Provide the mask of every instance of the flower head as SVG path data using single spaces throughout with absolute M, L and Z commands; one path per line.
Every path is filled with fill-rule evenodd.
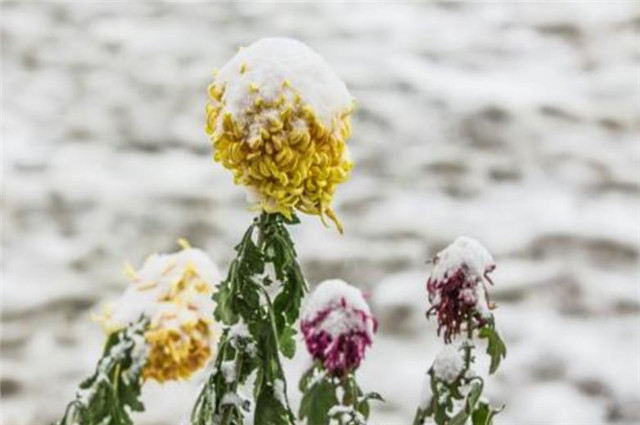
M 377 322 L 371 314 L 369 307 L 358 289 L 341 280 L 327 280 L 320 284 L 312 294 L 302 316 L 301 327 L 308 351 L 314 358 L 322 363 L 329 373 L 335 376 L 343 376 L 350 371 L 356 369 L 364 357 L 366 348 L 371 345 L 374 333 L 377 329 Z
M 336 187 L 347 179 L 353 166 L 345 143 L 350 134 L 350 115 L 353 109 L 353 100 L 345 85 L 320 56 L 299 41 L 282 38 L 266 38 L 240 50 L 217 74 L 209 89 L 210 100 L 207 106 L 207 130 L 214 148 L 214 160 L 233 172 L 235 183 L 246 186 L 255 200 L 254 207 L 269 212 L 279 212 L 289 218 L 294 210 L 330 218 L 341 232 L 342 228 L 331 206 Z
M 219 279 L 218 269 L 203 252 L 185 245 L 182 251 L 172 254 L 153 255 L 147 259 L 142 268 L 136 272 L 129 266 L 126 271 L 131 284 L 117 303 L 106 310 L 104 316 L 99 318 L 107 335 L 115 332 L 144 317 L 148 319 L 149 323 L 144 333 L 146 345 L 146 360 L 142 375 L 144 379 L 153 379 L 159 382 L 170 380 L 185 379 L 204 365 L 211 355 L 213 340 L 213 324 L 210 317 L 213 310 L 211 296 L 214 285 Z
M 452 337 L 460 333 L 462 324 L 472 319 L 478 326 L 482 326 L 491 315 L 490 310 L 492 306 L 488 299 L 485 282 L 493 283 L 487 275 L 495 269 L 495 264 L 491 255 L 480 243 L 473 239 L 466 237 L 459 237 L 453 243 L 437 254 L 433 260 L 434 267 L 427 283 L 427 290 L 431 306 L 427 315 L 436 314 L 438 323 L 438 334 L 443 330 L 445 342 L 450 342 Z

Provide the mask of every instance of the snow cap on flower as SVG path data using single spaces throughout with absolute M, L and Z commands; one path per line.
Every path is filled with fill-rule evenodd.
M 358 367 L 364 357 L 366 348 L 371 345 L 377 324 L 360 290 L 341 280 L 335 279 L 322 282 L 311 295 L 303 312 L 301 322 L 301 328 L 308 350 L 315 360 L 321 361 L 329 373 L 335 376 L 342 376 Z
M 189 247 L 183 240 L 183 250 L 172 254 L 154 254 L 147 259 L 141 269 L 136 271 L 128 265 L 126 273 L 131 283 L 122 296 L 114 305 L 108 307 L 102 317 L 98 318 L 107 334 L 115 332 L 144 317 L 150 322 L 143 334 L 147 347 L 147 357 L 142 375 L 144 379 L 153 379 L 159 382 L 187 378 L 206 363 L 212 353 L 213 333 L 211 316 L 214 306 L 211 297 L 214 286 L 219 280 L 219 270 L 203 251 Z
M 478 326 L 482 326 L 491 315 L 490 311 L 491 305 L 489 301 L 485 283 L 493 283 L 487 275 L 495 269 L 495 263 L 490 253 L 477 241 L 468 237 L 459 237 L 451 244 L 437 254 L 433 260 L 433 268 L 427 284 L 427 290 L 431 306 L 427 315 L 436 314 L 438 322 L 438 332 L 444 331 L 445 342 L 450 342 L 452 337 L 460 333 L 462 324 L 472 319 Z
M 294 210 L 330 218 L 341 232 L 342 227 L 331 206 L 336 187 L 347 179 L 353 166 L 345 143 L 350 135 L 350 117 L 354 102 L 343 81 L 333 72 L 324 59 L 301 42 L 285 38 L 265 38 L 243 48 L 218 72 L 209 88 L 210 100 L 206 107 L 207 117 L 206 130 L 210 137 L 214 148 L 214 160 L 233 172 L 235 183 L 247 187 L 254 199 L 254 208 L 270 212 L 279 212 L 289 218 Z
M 444 345 L 436 357 L 433 364 L 432 369 L 435 377 L 440 380 L 450 384 L 460 377 L 464 367 L 464 362 L 461 351 L 456 346 L 450 345 Z

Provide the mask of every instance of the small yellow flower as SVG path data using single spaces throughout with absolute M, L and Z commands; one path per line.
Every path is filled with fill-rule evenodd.
M 351 131 L 350 116 L 353 110 L 353 100 L 342 81 L 335 75 L 321 57 L 300 42 L 287 39 L 263 39 L 241 50 L 217 75 L 209 90 L 210 100 L 206 107 L 207 119 L 206 130 L 210 137 L 214 148 L 214 159 L 232 172 L 236 183 L 247 187 L 256 198 L 253 207 L 270 213 L 279 212 L 289 219 L 294 209 L 309 214 L 319 215 L 325 223 L 325 216 L 332 220 L 341 233 L 343 228 L 331 206 L 337 185 L 347 180 L 353 166 L 346 143 Z
M 143 379 L 152 379 L 160 382 L 188 378 L 196 371 L 203 367 L 212 355 L 213 337 L 213 323 L 211 319 L 214 306 L 211 297 L 214 285 L 219 279 L 218 269 L 202 251 L 190 247 L 186 241 L 180 240 L 183 250 L 174 254 L 154 255 L 148 258 L 140 270 L 136 271 L 130 266 L 126 266 L 126 274 L 132 283 L 118 302 L 107 307 L 102 317 L 95 319 L 101 322 L 106 333 L 110 334 L 145 316 L 150 322 L 144 334 L 146 345 L 147 359 L 142 373 Z

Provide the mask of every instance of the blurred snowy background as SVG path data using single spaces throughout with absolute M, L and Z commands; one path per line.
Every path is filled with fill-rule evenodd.
M 427 302 L 424 286 L 430 267 L 423 262 L 458 235 L 475 236 L 497 255 L 495 298 L 501 304 L 496 316 L 509 346 L 508 359 L 488 386 L 490 399 L 509 405 L 496 422 L 505 425 L 572 425 L 635 424 L 640 422 L 640 46 L 640 4 L 636 2 L 590 1 L 568 3 L 526 2 L 387 4 L 198 3 L 46 2 L 2 3 L 2 379 L 2 425 L 42 425 L 59 417 L 80 379 L 92 370 L 103 341 L 101 329 L 88 318 L 103 299 L 120 294 L 125 283 L 120 266 L 125 258 L 138 267 L 148 252 L 176 250 L 175 239 L 184 236 L 203 249 L 225 270 L 250 219 L 242 191 L 231 184 L 230 175 L 212 161 L 209 143 L 203 131 L 206 88 L 214 71 L 233 55 L 237 47 L 269 35 L 299 38 L 323 55 L 346 82 L 359 103 L 350 145 L 357 166 L 350 181 L 340 188 L 336 206 L 347 230 L 343 237 L 307 216 L 293 232 L 310 283 L 338 276 L 368 290 L 382 329 L 360 373 L 363 385 L 388 399 L 372 413 L 372 425 L 409 425 L 423 378 L 438 348 L 434 325 L 423 320 Z M 151 384 L 144 394 L 150 411 L 136 418 L 137 424 L 176 424 L 192 405 L 195 384 L 181 383 L 162 390 Z M 300 345 L 298 357 L 287 365 L 294 381 L 309 361 Z M 290 395 L 296 404 L 299 398 L 292 383 Z

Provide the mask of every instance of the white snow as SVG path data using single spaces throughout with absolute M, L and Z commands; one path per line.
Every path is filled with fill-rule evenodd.
M 287 406 L 287 398 L 285 392 L 285 388 L 284 381 L 280 379 L 275 379 L 273 389 L 275 398 L 279 401 L 282 406 Z
M 330 408 L 328 412 L 328 417 L 340 416 L 340 423 L 351 423 L 355 425 L 366 425 L 366 421 L 364 417 L 361 413 L 357 411 L 351 406 L 336 405 Z
M 373 339 L 374 327 L 372 320 L 366 320 L 364 324 L 361 315 L 357 311 L 364 312 L 367 316 L 371 316 L 371 311 L 360 290 L 340 279 L 330 279 L 319 284 L 306 301 L 302 316 L 303 320 L 313 320 L 321 311 L 332 310 L 321 323 L 320 328 L 335 337 L 351 330 L 360 329 L 365 325 L 365 330 Z
M 228 335 L 229 339 L 233 339 L 242 338 L 242 339 L 251 338 L 251 335 L 249 331 L 248 327 L 242 318 L 239 318 L 238 322 L 231 326 Z
M 221 405 L 234 405 L 240 407 L 242 404 L 242 399 L 239 395 L 235 393 L 228 392 L 223 395 L 221 402 Z
M 220 274 L 216 266 L 203 251 L 193 248 L 188 248 L 172 254 L 154 254 L 147 259 L 141 269 L 131 273 L 129 285 L 119 300 L 113 304 L 112 311 L 108 323 L 112 326 L 123 326 L 137 320 L 142 316 L 153 318 L 162 313 L 166 316 L 176 316 L 174 321 L 178 325 L 200 314 L 210 314 L 215 307 L 211 297 L 214 288 L 220 278 Z M 194 309 L 187 309 L 181 308 L 173 303 L 158 301 L 161 297 L 171 292 L 174 285 L 188 268 L 197 272 L 197 279 L 202 281 L 209 290 L 202 292 L 197 291 L 194 282 L 186 289 L 185 300 Z
M 437 254 L 433 260 L 433 266 L 430 279 L 437 281 L 441 281 L 464 266 L 469 279 L 474 279 L 476 283 L 475 287 L 463 289 L 460 294 L 465 300 L 476 305 L 476 309 L 483 317 L 488 318 L 492 315 L 487 303 L 486 286 L 489 282 L 486 273 L 494 270 L 496 265 L 492 256 L 484 246 L 474 239 L 469 237 L 457 237 L 455 241 Z M 429 295 L 431 305 L 439 305 L 441 301 L 439 291 Z
M 309 389 L 310 388 L 324 380 L 326 376 L 326 371 L 323 369 L 318 372 L 316 372 L 314 376 L 311 379 L 308 384 Z
M 361 328 L 361 318 L 352 311 L 340 309 L 331 311 L 325 318 L 320 325 L 319 328 L 329 333 L 334 339 L 340 335 L 348 333 L 349 331 Z
M 131 334 L 131 338 L 134 344 L 134 346 L 131 355 L 133 362 L 132 364 L 122 375 L 124 382 L 128 382 L 136 376 L 139 376 L 139 373 L 146 363 L 149 350 L 149 346 L 147 345 L 143 335 L 139 333 Z
M 255 341 L 253 339 L 248 327 L 242 318 L 240 318 L 237 323 L 231 326 L 229 330 L 228 337 L 233 347 L 239 350 L 243 350 L 252 357 L 256 355 L 256 350 L 257 350 Z
M 344 83 L 329 66 L 322 57 L 298 40 L 286 38 L 264 38 L 240 50 L 220 71 L 215 82 L 226 86 L 223 101 L 225 105 L 221 113 L 230 112 L 234 117 L 244 121 L 246 109 L 253 104 L 255 97 L 259 96 L 266 100 L 273 101 L 283 92 L 283 85 L 287 80 L 293 89 L 299 94 L 303 102 L 309 105 L 328 128 L 332 128 L 332 119 L 352 106 L 353 100 Z M 249 88 L 253 85 L 257 86 L 259 92 L 255 93 Z M 291 93 L 287 92 L 288 98 L 292 97 Z M 246 70 L 241 73 L 241 68 Z
M 435 256 L 432 276 L 433 280 L 442 280 L 448 274 L 464 265 L 468 268 L 468 270 L 482 280 L 486 271 L 490 270 L 496 266 L 492 256 L 485 247 L 476 240 L 472 238 L 463 236 L 458 238 Z
M 231 383 L 236 380 L 236 376 L 235 359 L 230 359 L 232 360 L 223 361 L 220 368 L 226 383 Z
M 427 373 L 424 378 L 420 395 L 419 407 L 422 409 L 427 409 L 431 405 L 433 397 L 433 393 L 431 385 L 431 376 Z
M 442 347 L 442 348 L 437 355 L 433 363 L 433 371 L 435 376 L 442 381 L 449 383 L 453 383 L 460 375 L 464 367 L 464 360 L 460 351 L 456 346 L 449 344 Z

